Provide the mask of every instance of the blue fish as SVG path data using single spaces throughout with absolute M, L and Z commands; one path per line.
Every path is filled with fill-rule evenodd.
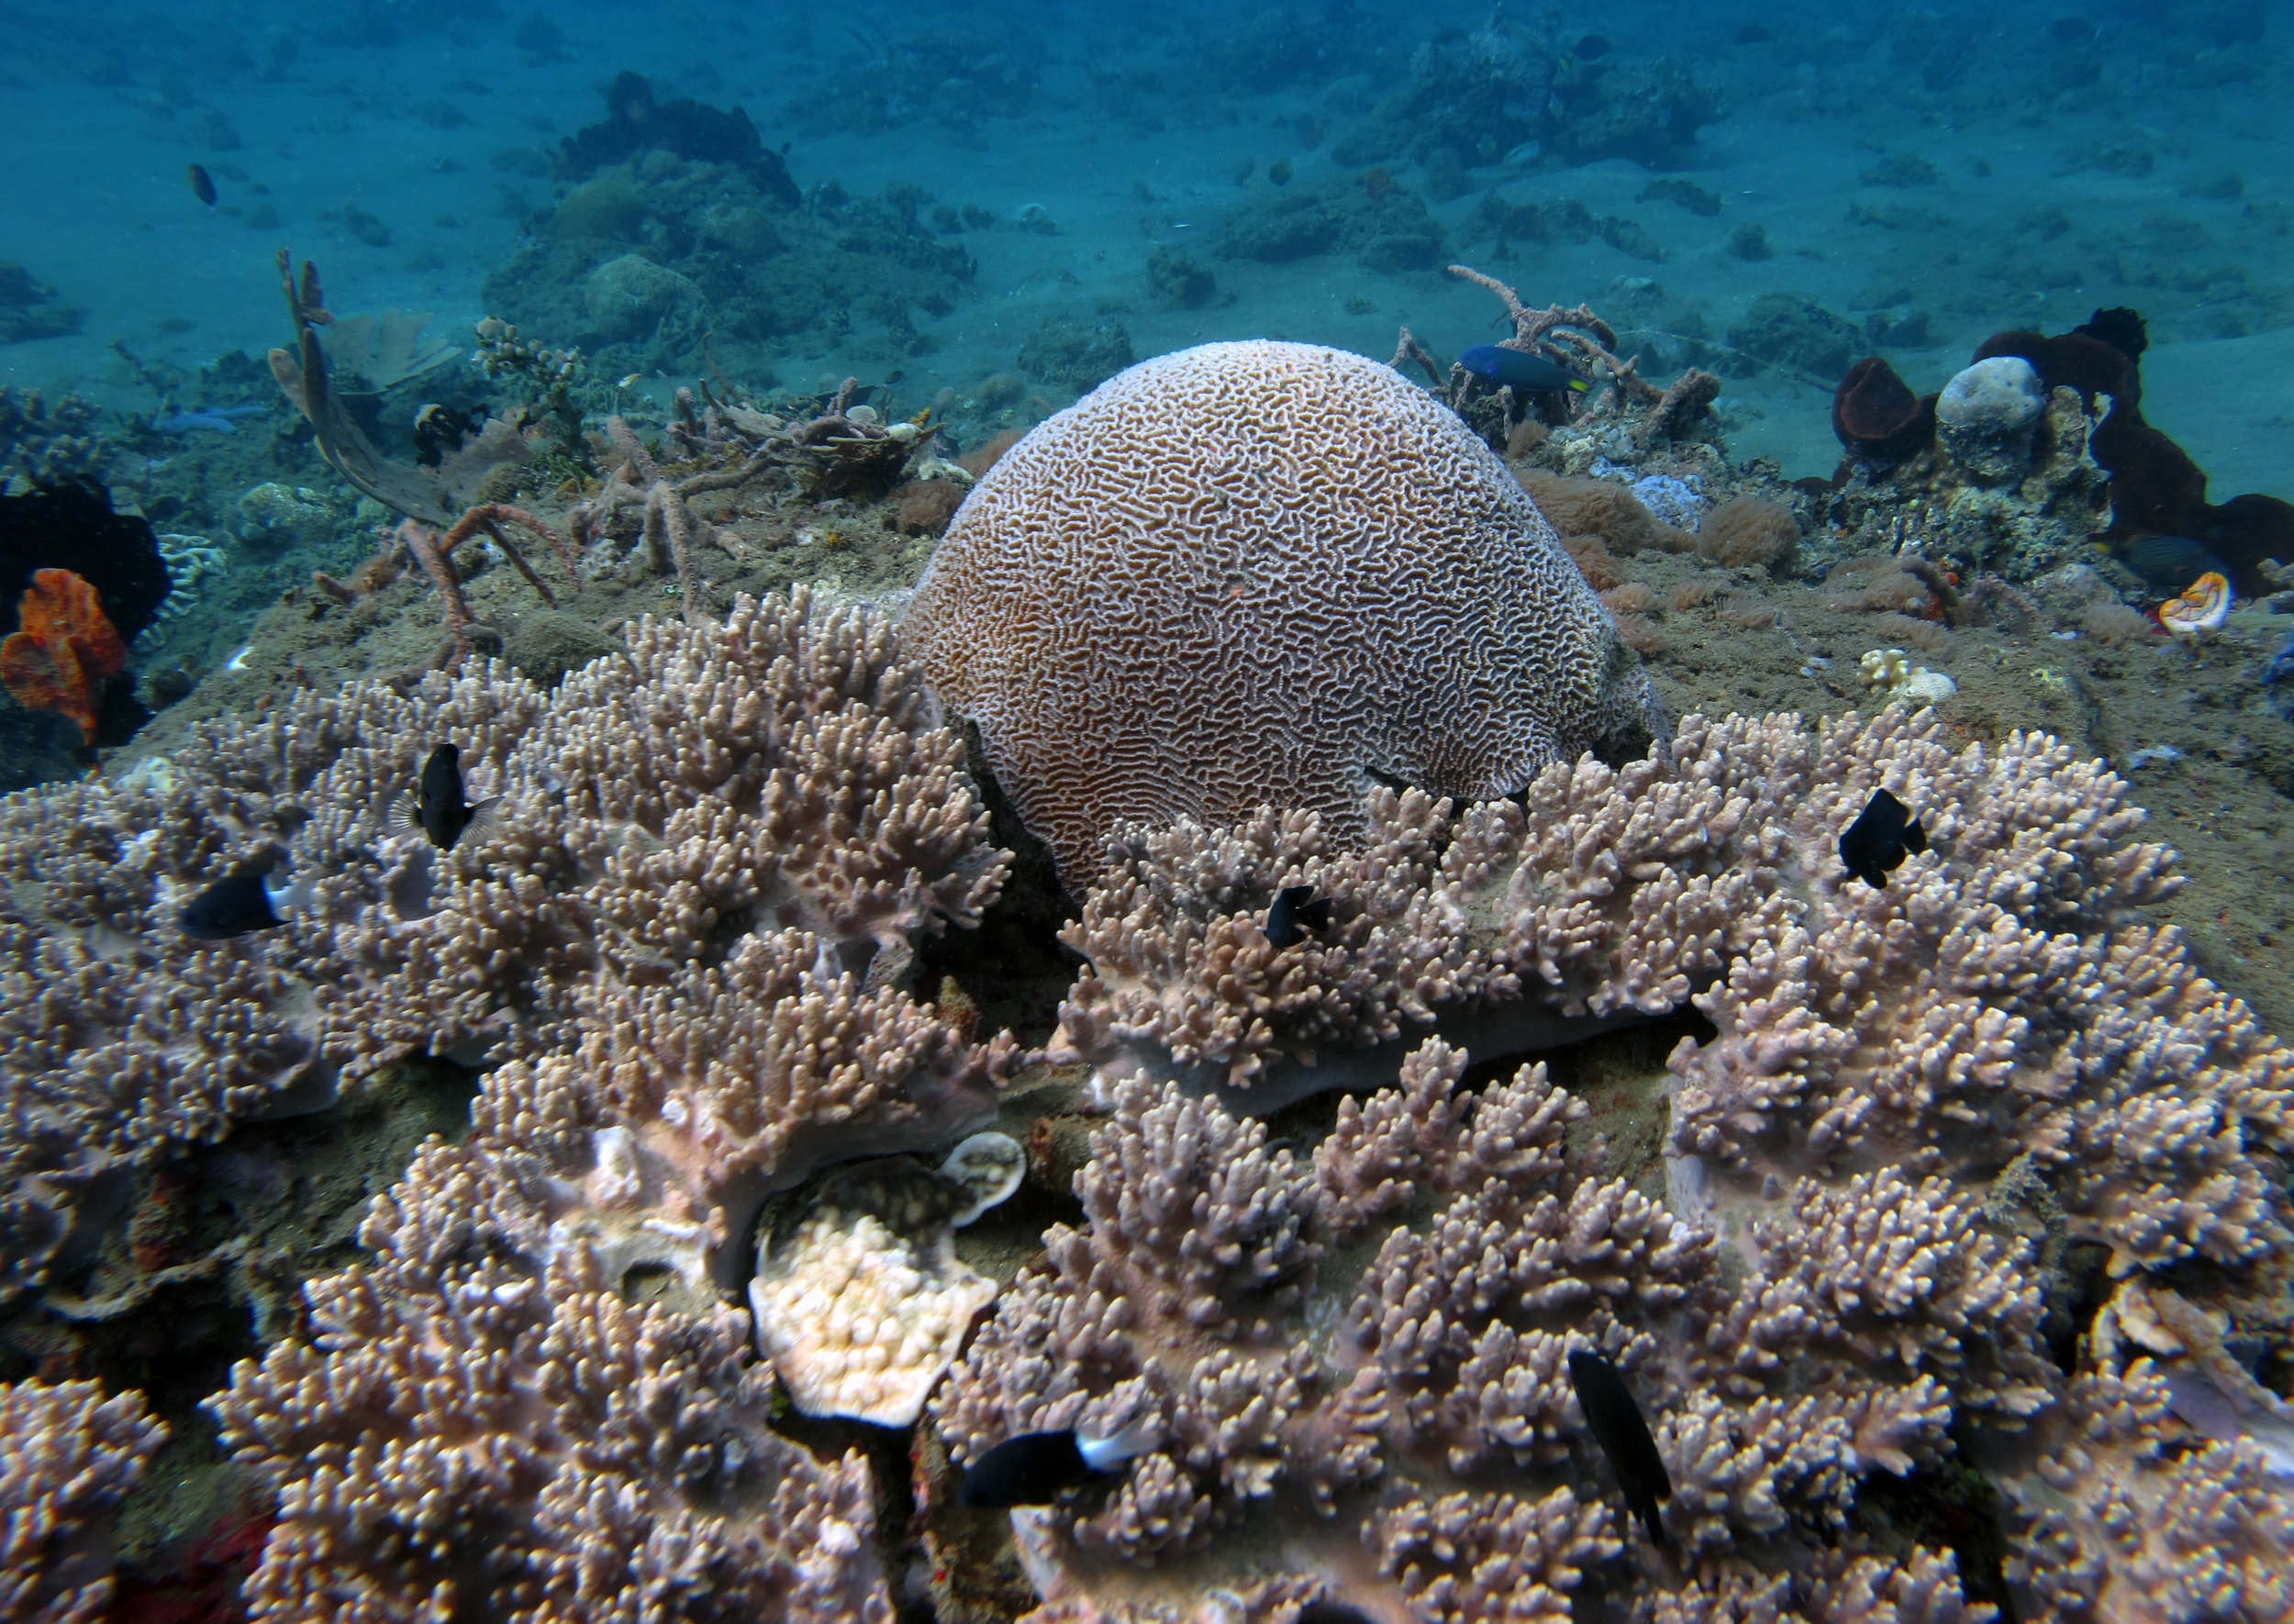
M 1468 371 L 1497 384 L 1535 394 L 1559 391 L 1587 392 L 1591 382 L 1543 356 L 1495 345 L 1483 345 L 1464 351 L 1459 362 Z
M 200 428 L 224 432 L 236 432 L 237 424 L 231 419 L 259 415 L 268 409 L 259 406 L 240 406 L 177 413 L 154 422 L 152 426 L 157 432 L 173 435 L 184 435 Z
M 2259 681 L 2266 685 L 2294 677 L 2294 633 L 2290 633 L 2263 669 Z

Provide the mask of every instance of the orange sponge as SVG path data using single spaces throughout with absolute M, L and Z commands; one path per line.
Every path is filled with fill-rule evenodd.
M 95 588 L 73 572 L 53 568 L 38 570 L 22 601 L 19 629 L 0 642 L 0 682 L 28 709 L 57 709 L 77 721 L 91 742 L 95 735 L 103 684 L 125 666 L 126 647 L 104 612 Z

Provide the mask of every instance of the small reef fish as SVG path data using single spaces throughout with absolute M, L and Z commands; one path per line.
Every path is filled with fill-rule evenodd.
M 252 405 L 180 412 L 154 421 L 151 428 L 157 432 L 179 436 L 201 429 L 236 433 L 237 426 L 233 419 L 261 415 L 268 408 Z
M 1467 350 L 1460 356 L 1460 362 L 1466 370 L 1497 384 L 1531 393 L 1550 393 L 1565 390 L 1582 393 L 1590 389 L 1589 381 L 1542 356 L 1494 345 L 1485 345 Z
M 1332 903 L 1329 897 L 1316 898 L 1311 885 L 1294 885 L 1280 889 L 1268 911 L 1265 933 L 1271 946 L 1279 951 L 1288 948 L 1307 930 L 1319 934 L 1329 927 Z
M 2272 684 L 2294 676 L 2294 633 L 2290 633 L 2263 669 L 2259 680 L 2263 685 Z
M 187 182 L 193 193 L 203 205 L 212 208 L 217 205 L 218 194 L 214 180 L 203 165 L 194 162 L 188 166 L 186 173 Z
M 487 821 L 499 800 L 496 796 L 477 804 L 468 802 L 459 762 L 459 748 L 450 741 L 437 745 L 423 767 L 414 794 L 395 803 L 388 818 L 395 832 L 406 832 L 418 828 L 440 851 L 451 851 L 469 827 Z
M 1909 854 L 1926 852 L 1929 844 L 1923 826 L 1899 799 L 1883 788 L 1876 790 L 1860 815 L 1840 838 L 1840 855 L 1849 873 L 1875 888 L 1885 888 L 1888 873 L 1902 865 Z
M 1008 1509 L 1016 1506 L 1049 1504 L 1064 1492 L 1097 1475 L 1112 1474 L 1147 1448 L 1153 1422 L 1143 1418 L 1108 1438 L 1097 1438 L 1074 1429 L 1024 1433 L 1008 1439 L 986 1451 L 964 1470 L 959 1485 L 959 1499 L 963 1505 L 984 1509 Z
M 2196 540 L 2179 536 L 2155 535 L 2123 543 L 2115 550 L 2119 559 L 2135 572 L 2155 591 L 2166 595 L 2181 593 L 2206 573 L 2228 573 L 2225 566 L 2212 551 Z
M 1589 1429 L 1614 1471 L 1631 1510 L 1644 1523 L 1654 1544 L 1667 1544 L 1657 1507 L 1672 1494 L 1668 1473 L 1644 1418 L 1620 1373 L 1603 1355 L 1587 1349 L 1570 1351 L 1568 1361 L 1573 1385 Z
M 206 889 L 183 907 L 177 919 L 184 935 L 203 940 L 222 940 L 284 925 L 283 914 L 307 905 L 309 898 L 306 882 L 284 886 L 273 883 L 284 861 L 284 854 L 274 850 L 261 864 L 243 869 Z
M 2233 594 L 2229 583 L 2222 573 L 2210 572 L 2200 576 L 2180 595 L 2161 604 L 2156 613 L 2161 627 L 2178 637 L 2195 639 L 2202 633 L 2219 628 L 2229 616 Z

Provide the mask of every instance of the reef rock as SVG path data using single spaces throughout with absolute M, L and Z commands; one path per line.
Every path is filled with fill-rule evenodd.
M 1935 408 L 1938 435 L 1947 451 L 1967 473 L 1981 480 L 1997 481 L 2018 473 L 2029 464 L 2034 428 L 2045 409 L 2048 393 L 2034 368 L 2021 357 L 2000 356 L 1977 362 L 1953 377 L 1938 397 Z
M 698 311 L 702 302 L 699 289 L 687 278 L 631 253 L 607 261 L 589 275 L 585 287 L 585 304 L 596 333 L 607 341 L 641 339 L 668 319 L 689 309 Z

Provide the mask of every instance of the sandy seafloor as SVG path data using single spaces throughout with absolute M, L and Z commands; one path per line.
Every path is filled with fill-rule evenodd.
M 1352 30 L 1371 42 L 1336 75 L 1299 67 L 1255 89 L 1218 42 L 1254 14 L 1141 7 L 1112 14 L 962 5 L 829 17 L 785 5 L 551 11 L 558 46 L 521 50 L 515 35 L 538 11 L 103 12 L 73 17 L 45 4 L 13 6 L 0 46 L 0 253 L 88 314 L 79 334 L 0 345 L 0 386 L 84 393 L 113 411 L 144 414 L 199 406 L 198 369 L 285 339 L 273 254 L 284 244 L 319 261 L 337 310 L 423 309 L 458 344 L 488 309 L 480 286 L 566 190 L 548 171 L 558 139 L 596 119 L 617 71 L 651 73 L 660 93 L 747 108 L 802 188 L 835 181 L 857 197 L 903 184 L 994 219 L 953 237 L 978 269 L 947 314 L 911 313 L 928 352 L 900 354 L 866 323 L 835 346 L 727 350 L 731 372 L 799 393 L 899 372 L 898 412 L 954 391 L 960 438 L 1027 424 L 1075 398 L 1075 387 L 1030 378 L 997 410 L 970 408 L 1046 317 L 1121 322 L 1139 358 L 1211 339 L 1263 336 L 1338 344 L 1384 360 L 1405 322 L 1441 358 L 1503 335 L 1490 297 L 1428 268 L 1382 273 L 1342 253 L 1268 264 L 1219 254 L 1221 226 L 1277 198 L 1268 167 L 1289 161 L 1292 189 L 1355 184 L 1330 147 L 1404 77 L 1413 46 L 1439 26 L 1481 27 L 1482 6 L 1362 11 Z M 2099 79 L 2064 87 L 2048 43 L 2058 11 L 1598 10 L 1565 13 L 1559 37 L 1601 29 L 1625 61 L 1669 44 L 1719 98 L 1719 115 L 1661 172 L 1620 157 L 1559 168 L 1532 158 L 1468 169 L 1464 195 L 1429 204 L 1449 254 L 1513 283 L 1531 304 L 1587 302 L 1646 338 L 1660 382 L 1680 369 L 1669 335 L 1703 333 L 1729 454 L 1795 481 L 1834 473 L 1829 379 L 1725 346 L 1754 299 L 1781 291 L 1917 339 L 1876 345 L 1919 391 L 1937 389 L 1994 330 L 2070 328 L 2100 306 L 2135 305 L 2152 320 L 2143 407 L 2210 473 L 2215 499 L 2251 490 L 2294 499 L 2293 7 L 2255 8 L 2260 41 L 2210 46 L 2098 15 Z M 1913 657 L 1959 684 L 1942 714 L 1966 739 L 2043 727 L 2121 766 L 2190 882 L 2161 912 L 2186 929 L 2202 963 L 2282 1033 L 2294 1028 L 2294 695 L 2255 679 L 2294 621 L 2249 606 L 2206 640 L 2099 640 L 2044 596 L 2028 624 L 1942 631 Z M 209 535 L 231 556 L 233 573 L 136 652 L 139 670 L 196 683 L 129 751 L 162 750 L 188 720 L 426 659 L 440 639 L 430 588 L 409 572 L 358 616 L 312 614 L 311 569 L 344 572 L 373 551 L 373 525 L 261 390 L 273 421 L 143 444 L 161 466 L 118 494 L 174 493 L 166 528 Z M 1649 664 L 1674 713 L 1871 708 L 1858 658 L 1893 640 L 1804 567 L 1735 569 L 1648 551 L 1620 562 L 1655 596 Z M 708 506 L 749 548 L 701 560 L 718 597 L 812 579 L 859 595 L 910 585 L 932 548 L 878 510 L 821 517 L 797 504 L 751 509 Z M 1010 28 L 1041 59 L 1038 87 L 975 117 L 859 118 L 854 87 L 928 28 L 976 40 Z M 497 567 L 473 581 L 473 607 L 520 650 L 600 651 L 624 618 L 659 604 L 656 583 L 605 580 L 547 617 L 515 574 Z M 1471 240 L 1467 223 L 1491 195 L 1513 206 L 1570 199 L 1641 226 L 1661 260 L 1604 242 Z M 317 489 L 340 517 L 332 532 L 289 547 L 230 537 L 232 493 L 270 478 Z M 1158 302 L 1146 266 L 1158 247 L 1182 248 L 1215 276 L 1217 295 L 1195 309 Z M 338 1255 L 353 1209 L 428 1119 L 418 1101 L 334 1206 Z M 1942 92 L 1905 63 L 1922 30 L 1945 29 L 1977 65 Z M 699 370 L 660 368 L 614 396 L 640 424 Z M 1672 175 L 1720 199 L 1710 217 L 1642 195 Z M 1933 171 L 1917 185 L 1867 184 L 1865 172 L 1909 154 Z M 184 178 L 192 161 L 214 172 L 221 206 L 203 207 Z M 381 246 L 345 228 L 346 203 L 388 229 Z M 1754 224 L 1772 251 L 1748 260 L 1730 243 Z M 1398 185 L 1422 186 L 1419 165 L 1392 162 Z

